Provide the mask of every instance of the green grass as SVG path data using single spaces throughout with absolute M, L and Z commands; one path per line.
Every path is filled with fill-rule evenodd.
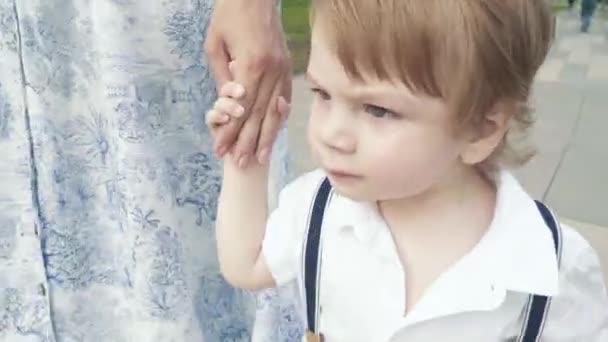
M 308 12 L 309 6 L 309 0 L 282 0 L 282 12 L 283 26 L 287 36 L 288 44 L 291 53 L 293 64 L 293 69 L 294 73 L 303 73 L 306 69 L 310 47 L 310 33 Z
M 553 10 L 556 12 L 558 12 L 563 10 L 567 10 L 569 8 L 567 0 L 561 0 L 557 1 L 553 0 L 552 3 Z

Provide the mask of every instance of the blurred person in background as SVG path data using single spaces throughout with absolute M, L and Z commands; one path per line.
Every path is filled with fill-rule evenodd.
M 597 0 L 581 0 L 581 32 L 587 33 L 591 24 L 592 19 L 597 6 Z
M 581 0 L 581 9 L 580 13 L 581 17 L 581 32 L 587 33 L 591 24 L 592 19 L 597 6 L 602 4 L 602 0 Z M 568 0 L 569 11 L 573 11 L 576 0 Z

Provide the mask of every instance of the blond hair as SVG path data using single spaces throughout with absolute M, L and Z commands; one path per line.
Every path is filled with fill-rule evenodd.
M 402 82 L 415 91 L 442 98 L 454 112 L 459 130 L 474 127 L 499 103 L 507 101 L 513 109 L 511 126 L 508 135 L 488 162 L 494 163 L 523 164 L 532 155 L 518 150 L 514 145 L 533 121 L 529 101 L 533 79 L 546 56 L 554 37 L 554 18 L 546 0 L 312 0 L 311 25 L 319 25 L 348 75 L 358 80 L 368 76 Z

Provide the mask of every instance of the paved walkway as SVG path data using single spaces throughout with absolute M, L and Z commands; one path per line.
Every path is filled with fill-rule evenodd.
M 532 194 L 546 202 L 588 238 L 601 255 L 604 262 L 605 274 L 608 280 L 608 133 L 608 37 L 608 21 L 600 10 L 588 35 L 580 33 L 578 15 L 574 13 L 562 12 L 558 18 L 557 39 L 550 55 L 538 74 L 535 97 L 537 106 L 538 120 L 533 138 L 539 152 L 536 158 L 528 165 L 517 173 L 521 181 Z
M 578 33 L 579 23 L 577 14 L 564 12 L 558 16 L 557 38 L 550 55 L 538 74 L 534 97 L 538 120 L 532 135 L 532 140 L 538 150 L 537 156 L 524 168 L 515 173 L 531 194 L 549 204 L 566 221 L 581 231 L 600 253 L 608 281 L 608 39 L 608 20 L 597 16 L 589 34 Z M 291 145 L 297 169 L 303 171 L 313 167 L 305 142 L 305 129 L 310 98 L 306 85 L 302 78 L 295 79 L 290 130 Z
M 564 216 L 578 220 L 608 227 L 608 162 L 608 137 L 605 133 L 608 126 L 608 28 L 606 20 L 596 20 L 589 34 L 578 33 L 579 23 L 577 15 L 564 12 L 558 17 L 557 39 L 548 58 L 538 74 L 534 98 L 536 102 L 538 120 L 533 138 L 539 150 L 538 156 L 519 173 L 522 181 L 534 195 L 545 200 Z

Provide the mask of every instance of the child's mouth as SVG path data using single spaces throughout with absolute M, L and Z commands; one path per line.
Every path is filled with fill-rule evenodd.
M 345 171 L 342 170 L 330 169 L 325 170 L 330 178 L 331 179 L 344 181 L 349 180 L 355 180 L 360 179 L 363 177 L 362 176 Z

